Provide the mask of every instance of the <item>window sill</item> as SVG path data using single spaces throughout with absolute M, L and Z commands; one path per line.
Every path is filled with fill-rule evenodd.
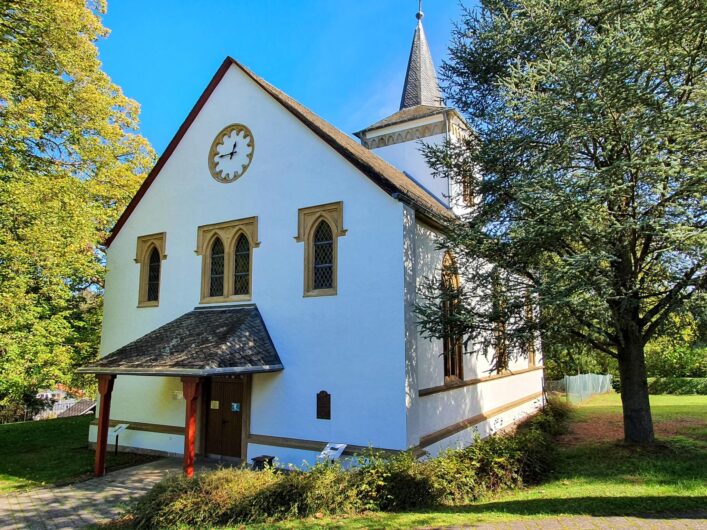
M 146 301 L 142 302 L 139 302 L 137 306 L 139 308 L 143 308 L 158 307 L 159 305 L 159 301 Z
M 449 377 L 445 377 L 443 386 L 448 387 L 454 387 L 461 386 L 464 384 L 464 380 L 456 376 L 447 376 Z
M 317 290 L 305 291 L 303 297 L 314 297 L 329 296 L 333 296 L 337 295 L 337 290 L 334 288 L 330 289 L 321 289 Z
M 236 296 L 232 296 L 212 297 L 202 298 L 199 303 L 202 304 L 220 304 L 234 302 L 243 302 L 252 300 L 252 295 L 238 295 Z

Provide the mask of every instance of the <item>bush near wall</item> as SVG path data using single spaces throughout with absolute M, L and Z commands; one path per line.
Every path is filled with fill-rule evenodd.
M 698 378 L 678 377 L 664 377 L 660 378 L 649 378 L 648 383 L 649 394 L 695 395 L 707 395 L 707 377 Z
M 551 470 L 556 450 L 551 437 L 565 431 L 569 409 L 565 403 L 553 401 L 541 412 L 526 422 L 513 434 L 498 435 L 479 440 L 467 448 L 447 451 L 435 458 L 420 461 L 407 451 L 388 458 L 373 452 L 360 456 L 359 467 L 346 471 L 337 464 L 318 464 L 308 471 L 279 472 L 273 469 L 257 472 L 246 469 L 222 469 L 198 474 L 192 479 L 174 475 L 162 481 L 132 507 L 132 519 L 141 528 L 192 526 L 202 527 L 206 526 L 278 521 L 283 519 L 312 516 L 318 513 L 330 515 L 368 511 L 392 511 L 416 509 L 440 505 L 466 504 L 490 493 L 541 481 Z

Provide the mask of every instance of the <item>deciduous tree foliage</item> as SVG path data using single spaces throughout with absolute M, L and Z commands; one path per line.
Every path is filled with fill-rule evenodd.
M 439 297 L 455 296 L 462 302 L 453 323 L 473 341 L 501 323 L 513 323 L 506 328 L 517 355 L 535 323 L 523 321 L 524 298 L 540 300 L 545 330 L 560 330 L 618 361 L 624 414 L 625 440 L 649 444 L 654 438 L 646 381 L 644 346 L 686 300 L 705 287 L 707 236 L 707 153 L 706 48 L 707 10 L 702 0 L 484 0 L 480 10 L 466 10 L 454 33 L 449 60 L 442 68 L 449 102 L 464 112 L 476 134 L 467 143 L 425 150 L 437 172 L 474 186 L 477 202 L 442 242 L 457 255 L 459 268 L 473 279 L 473 287 L 435 296 L 431 281 L 427 301 L 417 309 L 427 334 L 440 336 Z M 504 304 L 491 303 L 493 277 L 506 275 Z
M 102 72 L 95 41 L 108 35 L 100 20 L 106 6 L 99 0 L 3 0 L 0 4 L 0 406 L 58 382 L 71 383 L 72 368 L 95 355 L 100 321 L 100 298 L 104 269 L 101 245 L 110 227 L 138 187 L 154 158 L 148 142 L 137 133 L 139 108 Z

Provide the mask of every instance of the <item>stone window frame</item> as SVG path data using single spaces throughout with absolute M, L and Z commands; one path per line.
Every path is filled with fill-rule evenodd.
M 347 230 L 343 228 L 343 201 L 317 205 L 298 209 L 298 231 L 295 241 L 304 243 L 304 282 L 303 297 L 331 296 L 336 295 L 338 291 L 338 238 L 346 235 Z M 333 279 L 331 288 L 321 289 L 314 289 L 314 232 L 322 220 L 328 223 L 331 229 L 333 237 L 333 269 L 332 273 Z
M 252 300 L 253 258 L 253 250 L 261 245 L 258 239 L 258 216 L 199 226 L 197 230 L 197 246 L 195 253 L 202 257 L 200 304 L 207 304 L 246 301 Z M 249 245 L 249 265 L 248 294 L 234 295 L 235 283 L 234 273 L 235 261 L 235 246 L 241 234 L 247 238 Z M 211 247 L 216 237 L 220 238 L 224 246 L 224 294 L 220 296 L 210 296 Z
M 166 244 L 166 232 L 161 232 L 152 234 L 140 236 L 137 239 L 135 263 L 140 264 L 138 299 L 138 307 L 141 308 L 159 306 L 160 294 L 162 282 L 162 261 L 166 260 L 167 256 L 165 252 Z M 157 300 L 148 300 L 148 288 L 150 257 L 153 248 L 158 251 L 160 258 L 160 276 Z

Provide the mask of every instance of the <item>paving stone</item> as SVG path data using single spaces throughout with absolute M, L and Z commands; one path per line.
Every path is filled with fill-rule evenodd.
M 167 474 L 179 471 L 181 464 L 180 459 L 164 459 L 153 462 L 113 472 L 103 477 L 89 480 L 80 484 L 51 488 L 45 488 L 0 495 L 0 529 L 24 529 L 53 530 L 74 529 L 92 525 L 99 521 L 109 520 L 121 514 L 132 498 L 147 491 Z

